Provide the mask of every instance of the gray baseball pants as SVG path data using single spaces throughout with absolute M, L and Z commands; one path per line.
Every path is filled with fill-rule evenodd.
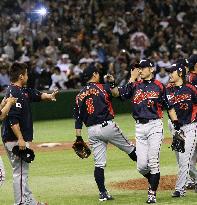
M 111 121 L 107 121 L 107 125 L 103 126 L 102 124 L 98 124 L 93 126 L 88 127 L 88 129 L 89 143 L 93 152 L 95 163 L 95 167 L 105 168 L 106 164 L 106 158 L 107 144 L 110 143 L 117 147 L 121 150 L 128 154 L 129 154 L 134 150 L 135 146 L 131 143 L 128 140 L 122 133 L 122 132 L 115 122 Z
M 185 153 L 175 152 L 177 160 L 178 166 L 179 166 L 178 177 L 176 183 L 175 190 L 176 190 L 183 194 L 185 191 L 185 186 L 187 182 L 189 175 L 190 167 L 193 155 L 196 147 L 197 141 L 197 123 L 193 123 L 182 126 L 181 129 L 183 130 L 186 137 L 185 142 Z M 175 131 L 171 122 L 170 120 L 169 122 L 169 127 L 172 134 L 173 136 L 174 131 Z M 197 180 L 197 173 L 196 175 L 194 171 L 195 176 L 194 177 L 196 182 Z
M 3 162 L 1 156 L 0 157 L 0 187 L 1 187 L 5 180 L 5 171 Z
M 12 149 L 16 144 L 17 146 L 17 142 L 8 142 L 6 143 L 5 144 L 5 148 L 7 152 L 7 154 L 13 170 L 13 184 L 14 198 L 15 204 L 13 205 L 37 205 L 37 203 L 32 194 L 32 193 L 29 188 L 28 181 L 29 164 L 23 161 L 14 155 L 13 156 Z M 30 144 L 26 143 L 26 147 L 29 147 L 29 145 Z
M 197 184 L 197 171 L 196 167 L 197 159 L 197 143 L 194 151 L 194 153 L 191 160 L 190 169 L 189 173 L 190 177 L 195 179 L 195 184 Z
M 160 158 L 160 150 L 163 138 L 164 138 L 163 133 L 163 123 L 161 119 L 156 119 L 158 120 L 152 120 L 145 124 L 137 123 L 136 124 L 136 144 L 137 164 L 137 168 L 139 172 L 143 175 L 144 175 L 150 172 L 151 174 L 155 174 L 160 172 L 160 164 L 159 166 Z

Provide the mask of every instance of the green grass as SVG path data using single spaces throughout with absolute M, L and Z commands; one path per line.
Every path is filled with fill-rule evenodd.
M 65 119 L 67 120 L 52 120 L 48 121 L 34 122 L 34 142 L 48 142 L 67 141 L 73 141 L 75 137 L 74 120 L 70 119 Z M 123 114 L 121 115 L 117 115 L 115 119 L 115 121 L 120 127 L 123 131 L 125 135 L 129 137 L 130 139 L 134 139 L 135 133 L 134 121 L 130 114 Z M 164 125 L 165 135 L 169 137 L 171 135 L 170 134 L 167 127 L 167 116 L 165 112 L 164 119 Z M 83 127 L 82 134 L 83 138 L 87 140 L 87 131 L 86 127 Z M 0 144 L 2 144 L 1 140 Z
M 30 186 L 36 198 L 42 201 L 47 201 L 51 205 L 101 205 L 98 201 L 98 191 L 93 176 L 94 165 L 93 158 L 91 157 L 85 160 L 81 160 L 75 156 L 72 150 L 66 149 L 66 150 L 50 152 L 36 152 L 36 160 L 31 164 L 30 175 Z M 141 175 L 137 172 L 135 163 L 131 162 L 127 156 L 116 148 L 110 147 L 107 154 L 106 183 L 115 198 L 115 201 L 103 202 L 112 205 L 121 205 L 144 204 L 147 196 L 147 191 L 128 190 L 119 190 L 109 186 L 111 182 L 116 182 L 125 181 L 132 178 L 141 178 Z M 75 134 L 73 127 L 73 120 L 56 120 L 58 121 L 34 122 L 35 134 L 35 142 L 42 142 L 73 141 Z M 6 171 L 6 182 L 0 190 L 0 205 L 9 205 L 13 204 L 12 179 L 11 172 L 11 168 L 8 162 L 7 156 L 3 155 Z M 161 152 L 161 175 L 172 174 L 176 174 L 177 170 L 176 162 L 174 154 L 168 148 L 169 145 L 163 145 Z M 174 199 L 170 197 L 171 191 L 158 192 L 157 204 L 189 204 L 197 204 L 197 195 L 191 191 L 187 192 L 187 197 L 179 199 Z M 127 136 L 132 137 L 134 136 L 134 124 L 130 115 L 119 115 L 115 120 Z M 86 129 L 85 128 L 83 135 L 87 139 Z M 165 127 L 166 135 L 170 135 L 167 131 L 166 122 Z

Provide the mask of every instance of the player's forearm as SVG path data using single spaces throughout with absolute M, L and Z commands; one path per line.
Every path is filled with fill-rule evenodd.
M 5 104 L 1 111 L 2 112 L 0 116 L 0 120 L 3 120 L 7 115 L 12 105 L 9 101 L 8 103 Z
M 41 98 L 41 100 L 46 101 L 51 101 L 51 96 L 52 98 L 51 94 L 46 93 L 42 93 Z
M 41 96 L 41 100 L 46 101 L 56 101 L 56 95 L 57 95 L 59 91 L 58 90 L 54 90 L 51 94 L 47 93 L 42 93 Z
M 26 142 L 25 142 L 22 134 L 20 128 L 19 124 L 15 124 L 11 126 L 11 128 L 14 134 L 18 140 L 19 149 L 22 150 L 24 150 L 26 146 Z
M 76 129 L 76 136 L 81 136 L 81 129 Z
M 6 100 L 5 97 L 4 97 L 0 104 L 0 109 L 1 111 L 6 104 Z
M 175 121 L 179 120 L 178 119 L 175 111 L 174 108 L 168 111 L 168 112 L 172 122 Z
M 21 139 L 23 140 L 23 136 L 21 132 L 19 124 L 15 124 L 11 126 L 11 128 L 14 134 L 18 140 L 22 140 Z

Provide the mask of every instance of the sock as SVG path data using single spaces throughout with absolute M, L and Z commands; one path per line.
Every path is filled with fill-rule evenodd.
M 150 183 L 150 177 L 151 175 L 149 171 L 147 174 L 143 175 L 144 177 L 148 179 L 149 185 Z
M 99 167 L 95 167 L 94 174 L 95 180 L 97 185 L 100 192 L 105 192 L 106 190 L 104 183 L 105 179 L 104 178 L 104 169 Z
M 152 191 L 156 191 L 158 187 L 160 178 L 160 173 L 155 173 L 157 174 L 150 174 L 150 181 L 151 189 Z
M 130 158 L 134 161 L 137 161 L 136 148 L 134 148 L 134 150 L 129 154 L 128 154 Z

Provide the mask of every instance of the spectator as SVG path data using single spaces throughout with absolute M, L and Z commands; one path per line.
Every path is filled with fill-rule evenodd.
M 5 47 L 4 46 L 4 50 L 5 54 L 7 54 L 9 59 L 12 60 L 14 60 L 14 56 L 15 56 L 14 52 L 14 48 L 13 48 L 11 39 L 9 39 Z
M 157 72 L 155 79 L 161 82 L 162 84 L 167 85 L 169 81 L 169 76 L 164 67 L 162 67 L 158 70 L 160 70 L 158 74 Z
M 68 88 L 65 85 L 66 82 L 68 82 L 68 79 L 65 73 L 61 71 L 59 67 L 57 66 L 53 69 L 53 73 L 51 77 L 52 81 L 52 83 L 50 87 L 50 90 L 55 90 L 56 88 L 64 90 Z
M 65 72 L 67 76 L 69 75 L 70 71 L 70 65 L 71 67 L 69 56 L 68 54 L 62 54 L 61 58 L 58 62 L 57 65 L 60 69 L 61 71 Z
M 9 64 L 6 64 L 4 63 L 0 65 L 0 85 L 1 91 L 4 91 L 10 83 L 10 81 L 8 73 Z
M 34 12 L 32 15 L 32 9 L 37 8 L 39 4 L 35 0 L 29 1 L 1 0 L 0 7 L 0 27 L 1 31 L 0 40 L 0 54 L 8 55 L 4 61 L 9 62 L 15 60 L 20 60 L 25 56 L 32 60 L 32 56 L 37 56 L 34 63 L 34 68 L 30 70 L 35 74 L 37 79 L 33 80 L 31 84 L 42 90 L 40 82 L 45 81 L 45 89 L 50 88 L 50 69 L 45 63 L 48 58 L 52 59 L 52 64 L 59 66 L 60 70 L 65 72 L 72 88 L 76 87 L 75 83 L 79 84 L 79 65 L 80 59 L 88 59 L 88 62 L 93 61 L 101 63 L 102 70 L 103 74 L 108 71 L 117 75 L 124 63 L 128 64 L 138 62 L 140 58 L 145 57 L 153 56 L 156 66 L 159 61 L 164 61 L 163 53 L 168 53 L 168 60 L 171 63 L 175 62 L 177 58 L 187 58 L 197 47 L 197 14 L 196 10 L 197 4 L 196 0 L 185 1 L 171 0 L 160 1 L 158 0 L 151 0 L 147 1 L 143 0 L 133 1 L 118 0 L 110 1 L 94 1 L 86 0 L 66 1 L 65 5 L 63 1 L 47 0 L 44 1 L 45 6 L 49 9 L 47 16 L 41 18 Z M 119 52 L 124 49 L 131 55 L 124 62 L 120 62 L 126 57 Z

